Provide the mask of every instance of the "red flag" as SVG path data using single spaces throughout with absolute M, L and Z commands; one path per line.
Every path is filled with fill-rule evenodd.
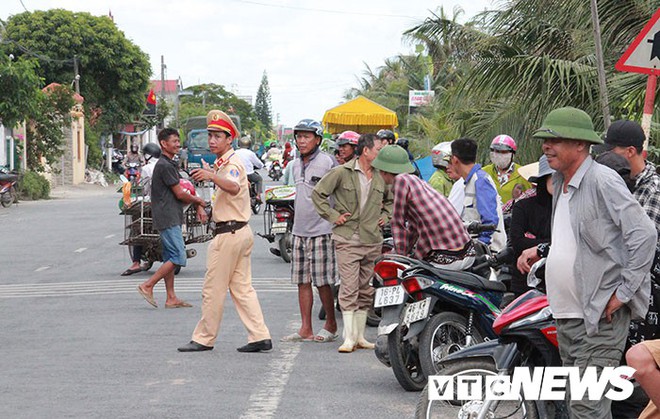
M 154 105 L 158 104 L 157 103 L 156 100 L 156 96 L 153 90 L 154 89 L 151 89 L 147 97 L 147 104 Z

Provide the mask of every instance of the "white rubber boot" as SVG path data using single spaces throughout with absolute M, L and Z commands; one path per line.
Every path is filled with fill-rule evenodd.
M 354 351 L 356 346 L 356 339 L 355 318 L 354 316 L 356 312 L 350 311 L 342 311 L 343 323 L 344 324 L 343 329 L 344 343 L 339 347 L 338 351 L 344 353 L 349 353 Z
M 364 334 L 366 327 L 367 315 L 367 311 L 361 310 L 355 312 L 354 319 L 355 326 L 357 333 L 357 348 L 368 349 L 374 349 L 375 345 L 369 342 L 365 339 Z

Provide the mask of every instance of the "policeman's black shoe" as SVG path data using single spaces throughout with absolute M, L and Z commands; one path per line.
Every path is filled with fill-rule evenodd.
M 190 341 L 189 343 L 177 349 L 180 352 L 193 352 L 208 351 L 213 349 L 213 347 L 211 346 L 206 346 L 193 341 Z
M 242 352 L 253 352 L 270 351 L 272 348 L 272 343 L 271 339 L 267 339 L 263 340 L 249 343 L 247 345 L 237 348 L 237 351 Z

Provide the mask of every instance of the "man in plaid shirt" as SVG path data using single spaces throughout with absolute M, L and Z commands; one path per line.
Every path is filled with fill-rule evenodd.
M 660 177 L 656 172 L 656 167 L 644 158 L 643 146 L 645 138 L 643 130 L 637 122 L 626 120 L 619 120 L 612 123 L 607 132 L 605 140 L 605 148 L 625 158 L 630 164 L 630 176 L 634 182 L 633 195 L 656 226 L 656 230 L 660 233 Z M 643 340 L 656 339 L 660 337 L 659 313 L 660 301 L 660 267 L 659 254 L 657 250 L 652 269 L 652 292 L 654 304 L 650 306 L 646 318 L 642 321 L 632 321 L 628 341 L 633 344 Z
M 417 176 L 411 175 L 415 169 L 409 161 L 406 151 L 399 146 L 389 145 L 380 151 L 372 166 L 380 170 L 385 183 L 391 185 L 394 199 L 391 225 L 396 254 L 408 255 L 414 250 L 414 257 L 453 269 L 463 269 L 473 263 L 474 250 L 471 240 L 460 217 L 451 203 L 428 184 Z

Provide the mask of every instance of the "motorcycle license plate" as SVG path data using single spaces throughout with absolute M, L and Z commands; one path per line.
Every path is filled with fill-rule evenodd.
M 285 222 L 276 222 L 278 223 L 273 223 L 272 226 L 271 230 L 272 234 L 282 234 L 286 233 L 287 229 L 287 223 Z
M 427 298 L 421 301 L 409 304 L 406 309 L 404 317 L 404 323 L 409 324 L 425 319 L 428 315 L 430 307 L 431 298 Z
M 383 287 L 376 289 L 374 304 L 375 307 L 381 307 L 401 304 L 404 300 L 405 296 L 405 293 L 402 285 L 396 285 L 398 286 Z

